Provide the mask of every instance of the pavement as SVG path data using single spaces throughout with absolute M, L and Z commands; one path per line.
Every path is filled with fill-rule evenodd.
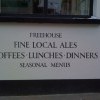
M 38 95 L 24 96 L 0 96 L 0 100 L 100 100 L 100 93 L 89 93 L 91 94 L 87 93 L 85 94 L 62 94 L 48 95 Z

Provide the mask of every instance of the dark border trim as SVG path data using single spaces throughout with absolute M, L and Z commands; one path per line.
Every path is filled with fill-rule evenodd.
M 90 11 L 90 16 L 93 16 L 93 8 L 94 0 L 90 0 L 90 9 L 89 13 Z
M 100 93 L 100 79 L 93 79 L 95 80 L 91 79 L 93 80 L 26 80 L 16 81 L 18 80 L 14 81 L 0 81 L 0 96 L 19 96 L 34 95 L 40 95 L 61 94 L 78 93 Z
M 0 16 L 0 22 L 22 22 L 37 23 L 57 23 L 72 24 L 100 24 L 100 19 L 95 19 L 81 18 L 72 18 L 58 17 L 53 17 L 51 16 L 47 17 L 43 16 L 39 17 L 35 16 L 37 17 L 33 16 L 35 17 L 31 16 L 33 17 L 29 16 L 24 17 L 22 16 Z

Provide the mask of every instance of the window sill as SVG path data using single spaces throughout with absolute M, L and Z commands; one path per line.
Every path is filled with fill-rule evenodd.
M 71 24 L 100 24 L 100 19 L 95 19 L 81 18 L 70 18 L 56 17 L 42 17 L 44 16 L 40 17 L 23 17 L 9 16 L 0 16 L 0 22 L 22 22 L 37 23 L 56 23 Z

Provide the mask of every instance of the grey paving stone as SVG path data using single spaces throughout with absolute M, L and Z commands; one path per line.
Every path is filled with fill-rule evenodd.
M 100 100 L 100 94 L 98 93 L 92 94 L 94 93 L 90 94 L 67 94 L 59 95 L 61 94 L 53 95 L 45 95 L 31 96 L 2 96 L 1 95 L 0 100 Z

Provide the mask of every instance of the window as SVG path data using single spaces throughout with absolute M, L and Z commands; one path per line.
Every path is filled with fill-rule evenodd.
M 43 2 L 43 0 L 1 0 L 1 14 L 32 14 L 39 13 L 43 13 L 43 6 L 41 9 L 40 6 L 41 2 Z
M 5 16 L 7 19 L 7 15 L 9 18 L 12 17 L 20 18 L 20 17 L 25 19 L 26 18 L 53 18 L 51 19 L 56 18 L 74 18 L 72 17 L 77 18 L 88 18 L 92 16 L 93 10 L 93 0 L 0 0 L 0 12 L 1 16 L 0 17 L 4 18 Z
M 49 9 L 48 14 L 61 15 L 89 15 L 90 4 L 90 0 L 48 0 L 48 11 Z
M 44 14 L 44 10 L 45 11 L 48 11 L 46 12 L 45 13 L 46 14 L 47 12 L 47 15 L 67 15 L 65 16 L 70 15 L 89 15 L 90 13 L 90 0 L 45 0 L 45 2 L 44 4 L 44 0 L 1 0 L 1 14 Z

